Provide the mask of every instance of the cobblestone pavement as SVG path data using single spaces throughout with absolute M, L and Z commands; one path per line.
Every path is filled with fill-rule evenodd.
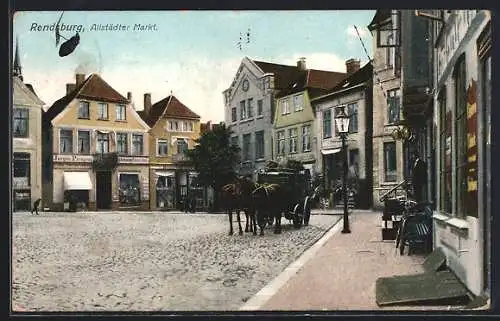
M 309 226 L 296 230 L 283 218 L 283 233 L 277 236 L 267 229 L 264 237 L 249 234 L 228 236 L 228 217 L 222 214 L 108 213 L 43 213 L 39 216 L 15 213 L 12 219 L 12 302 L 14 310 L 35 311 L 164 311 L 169 310 L 204 311 L 236 310 L 281 272 L 341 218 L 337 215 L 312 215 Z

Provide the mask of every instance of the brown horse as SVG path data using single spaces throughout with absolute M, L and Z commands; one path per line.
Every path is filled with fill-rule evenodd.
M 288 201 L 284 197 L 283 188 L 277 184 L 261 184 L 252 193 L 252 197 L 257 215 L 257 219 L 260 230 L 260 235 L 264 235 L 264 227 L 268 221 L 272 222 L 274 219 L 274 233 L 277 234 L 281 233 L 281 221 L 282 213 L 287 210 Z
M 246 218 L 245 232 L 252 232 L 256 236 L 256 223 L 255 212 L 253 204 L 252 193 L 257 186 L 253 181 L 247 178 L 238 177 L 233 183 L 227 184 L 222 187 L 222 206 L 228 212 L 230 228 L 229 235 L 233 235 L 232 215 L 234 210 L 236 212 L 239 229 L 239 235 L 243 234 L 240 217 L 240 211 L 244 211 Z

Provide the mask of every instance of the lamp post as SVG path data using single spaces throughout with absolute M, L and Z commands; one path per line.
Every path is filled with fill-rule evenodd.
M 337 129 L 341 137 L 342 141 L 343 165 L 343 182 L 342 191 L 344 203 L 343 224 L 343 228 L 342 233 L 351 233 L 349 225 L 348 212 L 347 189 L 346 183 L 347 179 L 347 172 L 348 168 L 347 163 L 347 152 L 346 139 L 348 134 L 350 118 L 345 111 L 345 106 L 338 107 L 337 114 L 335 118 Z

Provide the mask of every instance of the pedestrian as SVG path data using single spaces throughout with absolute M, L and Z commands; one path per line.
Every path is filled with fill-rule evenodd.
M 33 204 L 32 211 L 31 209 L 31 214 L 34 214 L 35 211 L 36 215 L 39 215 L 38 208 L 41 201 L 41 198 L 38 198 L 38 200 L 37 198 Z
M 412 170 L 412 179 L 413 195 L 417 204 L 423 201 L 424 186 L 425 186 L 427 177 L 426 166 L 425 162 L 421 159 L 419 153 L 415 151 L 414 156 L 414 162 Z

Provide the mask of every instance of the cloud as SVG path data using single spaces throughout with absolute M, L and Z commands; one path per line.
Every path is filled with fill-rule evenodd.
M 358 38 L 358 32 L 357 34 L 356 29 L 354 26 L 350 26 L 345 30 L 350 39 L 351 37 Z M 367 28 L 365 27 L 360 27 L 356 26 L 359 33 L 359 36 L 362 38 L 366 38 L 369 36 L 369 32 Z

